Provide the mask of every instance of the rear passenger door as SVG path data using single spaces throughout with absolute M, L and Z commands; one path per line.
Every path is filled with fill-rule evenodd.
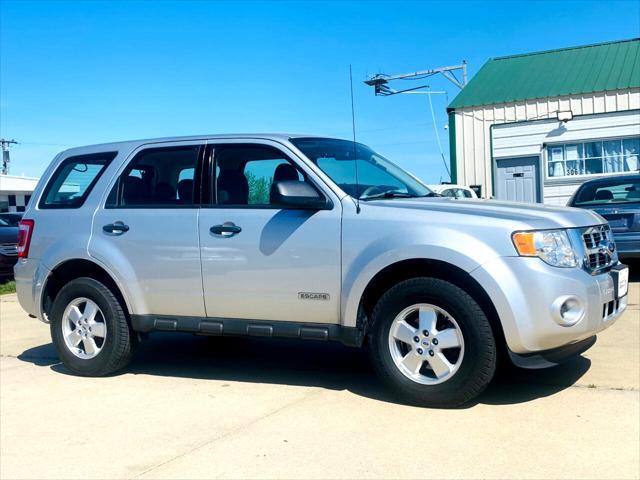
M 108 196 L 96 212 L 94 217 L 92 237 L 89 244 L 89 253 L 111 268 L 130 293 L 134 314 L 154 314 L 203 317 L 205 313 L 203 298 L 198 235 L 199 185 L 199 169 L 204 151 L 204 142 L 182 142 L 140 147 L 125 163 L 110 187 Z

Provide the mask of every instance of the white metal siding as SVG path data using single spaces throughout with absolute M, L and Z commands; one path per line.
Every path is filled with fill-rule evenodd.
M 615 137 L 640 135 L 640 112 L 634 111 L 628 111 L 594 116 L 578 117 L 562 125 L 557 119 L 550 120 L 497 125 L 493 128 L 493 154 L 494 158 L 536 155 L 540 153 L 543 144 L 556 143 L 562 143 L 574 141 Z
M 544 203 L 552 205 L 557 205 L 564 206 L 583 181 L 565 184 L 545 184 L 543 188 Z
M 570 142 L 578 140 L 582 141 L 640 135 L 640 111 L 625 111 L 598 115 L 577 117 L 562 125 L 557 119 L 497 125 L 493 129 L 493 155 L 494 159 L 539 155 L 541 171 L 539 180 L 543 186 L 542 193 L 544 203 L 564 205 L 579 185 L 585 181 L 585 177 L 572 178 L 568 177 L 553 179 L 546 178 L 546 168 L 545 155 L 543 149 L 545 144 Z
M 483 184 L 483 193 L 490 194 L 493 187 L 491 183 L 491 151 L 490 126 L 494 124 L 556 118 L 558 111 L 572 111 L 574 116 L 632 110 L 640 109 L 640 88 L 623 90 L 535 100 L 531 101 L 465 108 L 454 111 L 457 182 L 461 184 Z M 578 120 L 571 120 L 567 125 Z

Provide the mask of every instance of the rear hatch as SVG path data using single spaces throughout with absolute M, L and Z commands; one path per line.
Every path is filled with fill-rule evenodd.
M 640 232 L 640 203 L 634 203 L 632 204 L 628 204 L 604 207 L 592 207 L 593 210 L 605 218 L 608 222 L 614 235 L 617 233 Z
M 625 234 L 633 232 L 640 232 L 640 175 L 619 175 L 610 176 L 584 183 L 578 190 L 568 205 L 595 211 L 607 220 L 614 234 Z

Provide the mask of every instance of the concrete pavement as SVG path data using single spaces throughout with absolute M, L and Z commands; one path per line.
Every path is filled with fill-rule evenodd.
M 640 478 L 640 284 L 633 283 L 630 308 L 615 325 L 601 334 L 597 344 L 574 362 L 546 371 L 520 371 L 498 378 L 474 405 L 454 410 L 419 409 L 395 403 L 379 385 L 363 352 L 334 344 L 308 342 L 194 337 L 187 334 L 156 334 L 143 344 L 128 372 L 109 378 L 93 379 L 70 376 L 59 363 L 49 339 L 48 326 L 25 316 L 13 295 L 0 297 L 0 478 L 489 478 Z

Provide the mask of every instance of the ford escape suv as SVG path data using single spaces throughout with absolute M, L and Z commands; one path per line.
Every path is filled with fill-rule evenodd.
M 404 401 L 427 406 L 455 406 L 476 397 L 492 379 L 499 354 L 521 367 L 539 368 L 553 365 L 592 346 L 596 333 L 610 326 L 626 308 L 628 269 L 619 263 L 609 226 L 603 218 L 588 210 L 439 197 L 418 180 L 365 146 L 344 140 L 304 136 L 259 134 L 193 137 L 124 142 L 70 149 L 58 155 L 43 175 L 21 222 L 15 274 L 20 305 L 30 314 L 50 324 L 52 340 L 64 365 L 77 375 L 104 376 L 124 368 L 148 331 L 177 331 L 220 336 L 241 335 L 339 341 L 352 346 L 367 346 L 378 374 Z

